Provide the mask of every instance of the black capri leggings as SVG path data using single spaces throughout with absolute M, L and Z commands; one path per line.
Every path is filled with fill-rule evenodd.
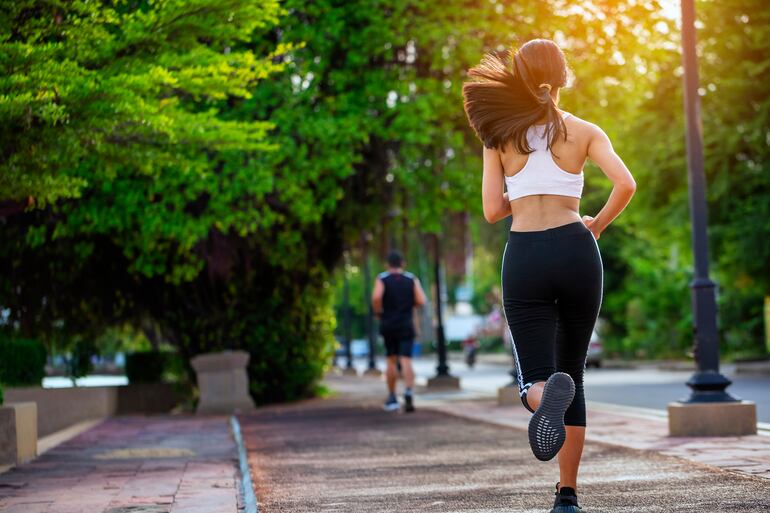
M 600 252 L 595 238 L 583 222 L 580 221 L 545 230 L 532 232 L 510 232 L 503 257 L 502 277 L 503 305 L 513 342 L 512 349 L 518 372 L 517 378 L 522 402 L 531 411 L 525 396 L 532 384 L 547 380 L 555 371 L 568 373 L 575 382 L 576 390 L 574 400 L 565 413 L 565 425 L 586 426 L 586 420 L 583 376 L 589 343 L 602 302 L 603 270 Z

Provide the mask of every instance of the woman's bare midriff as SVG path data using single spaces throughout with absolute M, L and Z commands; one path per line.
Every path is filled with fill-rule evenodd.
M 516 199 L 510 202 L 512 217 L 511 231 L 539 231 L 553 228 L 581 220 L 579 213 L 579 199 L 574 197 L 551 195 L 532 195 Z

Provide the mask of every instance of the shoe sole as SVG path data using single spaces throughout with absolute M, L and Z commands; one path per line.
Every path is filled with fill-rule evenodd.
M 547 461 L 556 456 L 563 445 L 566 438 L 566 429 L 564 423 L 564 414 L 573 400 L 575 392 L 575 386 L 571 377 L 567 373 L 557 372 L 548 379 L 544 387 L 541 402 L 536 411 L 530 419 L 528 431 L 530 445 L 533 453 L 538 460 Z
M 393 411 L 397 411 L 400 407 L 401 406 L 397 403 L 396 403 L 392 405 L 384 405 L 383 408 L 385 411 L 389 411 L 389 412 Z
M 579 507 L 571 505 L 562 506 L 554 507 L 549 513 L 583 513 L 583 510 Z

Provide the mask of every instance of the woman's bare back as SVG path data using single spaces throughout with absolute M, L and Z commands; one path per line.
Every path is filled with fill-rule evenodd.
M 521 197 L 510 202 L 512 217 L 511 231 L 537 231 L 555 227 L 581 220 L 579 213 L 579 198 L 546 194 L 539 194 Z M 578 174 L 582 171 L 587 159 L 588 148 L 595 126 L 572 115 L 564 119 L 567 130 L 567 141 L 561 138 L 553 143 L 552 150 L 553 159 L 557 166 L 566 172 Z M 529 159 L 529 155 L 516 152 L 512 144 L 508 142 L 504 152 L 499 152 L 504 174 L 508 176 L 513 176 L 522 170 Z

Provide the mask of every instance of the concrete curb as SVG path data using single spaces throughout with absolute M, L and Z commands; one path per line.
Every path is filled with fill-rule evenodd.
M 735 374 L 743 376 L 770 376 L 770 360 L 765 360 L 761 361 L 757 361 L 735 362 Z
M 241 487 L 244 500 L 244 513 L 259 513 L 258 502 L 254 490 L 247 458 L 247 454 L 241 432 L 240 424 L 236 417 L 232 415 L 230 422 L 234 437 L 238 450 L 239 463 L 241 478 Z

